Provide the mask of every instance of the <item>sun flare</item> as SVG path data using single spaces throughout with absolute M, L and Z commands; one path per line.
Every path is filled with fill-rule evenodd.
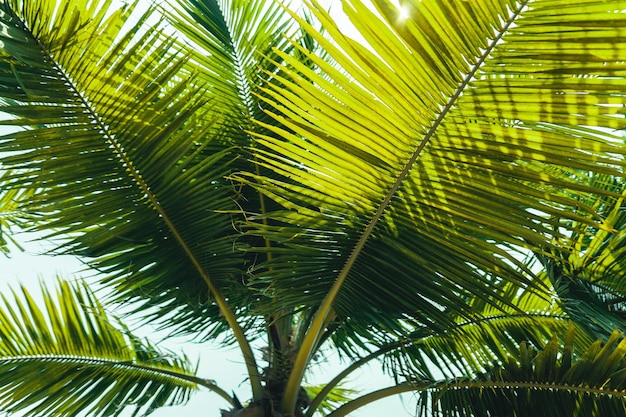
M 410 17 L 410 12 L 408 7 L 404 6 L 400 6 L 399 8 L 398 6 L 399 15 L 400 16 L 398 16 L 400 20 L 405 20 Z

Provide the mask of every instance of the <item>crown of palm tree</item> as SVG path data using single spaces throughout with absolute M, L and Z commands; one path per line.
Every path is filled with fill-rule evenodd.
M 0 2 L 0 101 L 4 126 L 17 127 L 0 138 L 3 189 L 0 220 L 5 227 L 29 216 L 28 226 L 56 242 L 55 252 L 79 255 L 99 274 L 99 283 L 111 291 L 106 303 L 130 305 L 133 313 L 173 333 L 240 346 L 253 395 L 246 412 L 267 416 L 310 416 L 320 407 L 334 417 L 342 416 L 380 397 L 415 390 L 421 410 L 436 415 L 555 415 L 618 415 L 624 412 L 624 354 L 623 193 L 626 50 L 626 18 L 621 1 L 559 0 L 408 1 L 401 10 L 388 1 L 342 0 L 343 10 L 364 40 L 351 40 L 317 1 L 311 1 L 302 15 L 274 1 L 179 0 L 140 13 L 137 2 L 120 7 L 108 0 L 7 0 Z M 244 405 L 211 382 L 196 376 L 183 359 L 164 360 L 152 345 L 142 345 L 84 289 L 61 283 L 58 304 L 48 294 L 40 311 L 29 296 L 15 308 L 8 300 L 2 310 L 6 371 L 16 369 L 17 385 L 0 377 L 0 400 L 11 409 L 27 409 L 35 415 L 118 415 L 127 403 L 144 410 L 185 399 L 191 386 L 206 386 L 238 408 Z M 349 373 L 376 359 L 399 383 L 349 401 L 339 384 Z M 302 381 L 317 352 L 338 349 L 350 364 L 328 384 L 305 392 Z M 252 343 L 261 337 L 267 346 L 264 357 L 257 355 Z M 76 388 L 89 382 L 95 385 L 88 395 L 76 394 Z M 37 386 L 35 371 L 51 375 L 48 383 Z

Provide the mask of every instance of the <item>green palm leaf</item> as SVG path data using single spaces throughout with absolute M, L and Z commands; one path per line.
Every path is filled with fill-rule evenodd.
M 483 376 L 483 382 L 478 381 L 465 383 L 453 382 L 449 387 L 421 396 L 422 410 L 430 409 L 446 416 L 476 415 L 523 416 L 550 416 L 554 415 L 593 416 L 622 415 L 626 410 L 624 391 L 626 384 L 626 372 L 624 368 L 624 357 L 626 353 L 626 342 L 621 334 L 616 332 L 604 343 L 597 341 L 584 352 L 573 352 L 573 327 L 561 351 L 556 337 L 539 352 L 534 351 L 524 344 L 520 346 L 519 355 L 500 365 L 493 368 Z
M 250 137 L 244 130 L 254 128 L 251 123 L 253 117 L 267 119 L 259 107 L 259 100 L 257 96 L 261 91 L 261 87 L 277 83 L 273 78 L 274 73 L 280 70 L 274 61 L 280 59 L 274 50 L 279 50 L 288 52 L 294 49 L 288 38 L 298 37 L 298 23 L 277 2 L 265 0 L 244 1 L 196 0 L 175 0 L 173 5 L 163 10 L 164 14 L 170 19 L 173 26 L 188 38 L 195 48 L 190 52 L 192 61 L 203 70 L 197 74 L 216 94 L 215 111 L 221 115 L 222 136 L 224 140 L 248 145 Z M 236 122 L 244 123 L 237 126 Z
M 621 42 L 606 48 L 603 39 L 624 37 L 623 14 L 611 12 L 619 5 L 590 6 L 587 2 L 570 2 L 565 14 L 561 2 L 416 2 L 409 5 L 411 19 L 401 20 L 396 8 L 386 1 L 374 2 L 382 19 L 358 1 L 344 1 L 344 11 L 377 53 L 342 35 L 330 16 L 314 3 L 315 14 L 333 39 L 333 43 L 309 28 L 309 32 L 349 76 L 314 56 L 310 57 L 330 78 L 302 67 L 285 55 L 280 56 L 303 73 L 303 77 L 284 81 L 285 89 L 266 89 L 271 104 L 282 112 L 273 116 L 287 128 L 263 125 L 282 137 L 257 136 L 259 164 L 283 177 L 274 179 L 247 173 L 240 177 L 284 207 L 270 216 L 279 226 L 250 223 L 251 231 L 282 246 L 283 254 L 259 269 L 256 279 L 272 284 L 272 290 L 290 305 L 321 306 L 301 354 L 294 377 L 321 339 L 324 328 L 336 318 L 363 324 L 361 335 L 389 331 L 393 320 L 380 327 L 373 317 L 396 317 L 395 331 L 401 332 L 405 318 L 429 327 L 443 329 L 450 325 L 449 308 L 456 315 L 472 315 L 464 301 L 469 294 L 500 305 L 496 280 L 508 280 L 521 288 L 536 285 L 519 272 L 516 253 L 520 248 L 545 247 L 546 235 L 553 235 L 555 213 L 607 231 L 613 228 L 592 209 L 571 196 L 611 193 L 585 184 L 574 176 L 557 175 L 547 167 L 574 167 L 586 171 L 620 175 L 625 150 L 618 138 L 605 130 L 624 128 L 621 87 L 626 50 Z M 602 131 L 579 126 L 603 127 Z
M 164 8 L 163 12 L 173 26 L 183 35 L 192 48 L 186 47 L 190 57 L 188 65 L 196 72 L 195 77 L 213 94 L 210 108 L 202 109 L 210 114 L 216 114 L 216 121 L 209 131 L 217 140 L 229 145 L 235 145 L 232 151 L 234 159 L 231 165 L 233 172 L 240 170 L 254 170 L 268 176 L 271 172 L 250 164 L 251 156 L 247 149 L 253 144 L 250 132 L 269 134 L 267 130 L 254 123 L 253 120 L 264 120 L 271 123 L 271 118 L 263 111 L 268 105 L 261 99 L 265 94 L 262 88 L 281 85 L 278 75 L 289 77 L 293 69 L 286 71 L 276 63 L 283 61 L 276 51 L 281 51 L 290 54 L 296 49 L 291 43 L 291 38 L 308 51 L 317 48 L 308 34 L 300 34 L 298 22 L 289 15 L 278 2 L 271 0 L 237 1 L 203 0 L 176 0 L 170 7 Z M 257 193 L 243 190 L 244 198 L 237 201 L 246 211 L 263 212 L 268 201 Z
M 79 411 L 94 416 L 115 416 L 130 407 L 136 409 L 135 414 L 149 412 L 158 407 L 186 402 L 191 391 L 197 388 L 198 383 L 208 385 L 206 381 L 194 376 L 195 372 L 186 357 L 178 358 L 171 353 L 157 350 L 153 345 L 134 336 L 119 324 L 116 318 L 109 315 L 84 283 L 71 284 L 60 280 L 57 292 L 52 295 L 42 283 L 43 296 L 41 304 L 22 286 L 21 294 L 13 292 L 14 299 L 3 295 L 3 304 L 0 310 L 0 407 L 9 413 L 28 409 L 28 415 L 39 416 L 57 415 L 62 416 L 76 415 Z

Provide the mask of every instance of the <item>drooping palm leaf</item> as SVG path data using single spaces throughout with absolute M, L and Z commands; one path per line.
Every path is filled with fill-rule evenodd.
M 109 315 L 84 283 L 71 284 L 60 280 L 58 289 L 54 295 L 42 284 L 43 296 L 40 303 L 25 287 L 11 297 L 7 294 L 2 296 L 3 304 L 0 309 L 0 408 L 9 412 L 28 410 L 28 416 L 69 416 L 81 412 L 94 416 L 114 416 L 129 408 L 136 408 L 135 414 L 149 412 L 158 407 L 186 402 L 191 391 L 197 388 L 198 382 L 210 388 L 210 383 L 194 376 L 194 371 L 186 357 L 178 358 L 173 353 L 160 351 L 148 342 L 141 340 L 121 326 L 117 318 Z
M 448 387 L 424 395 L 419 399 L 423 410 L 429 409 L 446 416 L 477 415 L 540 416 L 567 415 L 572 416 L 596 416 L 621 415 L 626 412 L 626 371 L 623 366 L 626 353 L 626 341 L 621 333 L 615 332 L 604 344 L 599 340 L 582 352 L 573 352 L 573 327 L 561 350 L 556 337 L 538 353 L 524 344 L 520 345 L 519 355 L 505 363 L 497 365 L 484 375 L 482 381 L 453 383 Z
M 593 416 L 622 415 L 626 411 L 624 358 L 626 354 L 626 341 L 620 333 L 616 332 L 604 343 L 598 340 L 582 351 L 576 351 L 574 344 L 574 327 L 570 327 L 561 344 L 556 336 L 538 352 L 522 342 L 517 353 L 505 362 L 496 364 L 479 377 L 471 379 L 466 378 L 437 381 L 413 381 L 382 389 L 353 400 L 331 413 L 328 417 L 340 417 L 348 415 L 352 411 L 384 397 L 410 391 L 417 392 L 418 411 L 423 415 L 454 417 L 467 416 L 488 416 L 492 415 L 512 417 L 568 415 L 573 416 Z

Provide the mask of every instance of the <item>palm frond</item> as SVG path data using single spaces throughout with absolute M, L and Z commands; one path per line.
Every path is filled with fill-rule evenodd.
M 316 348 L 321 332 L 336 316 L 363 324 L 363 332 L 389 331 L 368 317 L 395 317 L 399 333 L 406 317 L 444 330 L 451 322 L 443 307 L 471 315 L 463 301 L 470 294 L 499 302 L 496 285 L 485 276 L 516 283 L 521 288 L 535 285 L 527 271 L 520 273 L 519 248 L 545 248 L 545 236 L 553 232 L 554 213 L 605 230 L 613 230 L 592 207 L 585 207 L 575 196 L 609 193 L 569 176 L 550 174 L 545 167 L 569 167 L 574 160 L 578 169 L 620 176 L 626 149 L 616 135 L 606 131 L 626 127 L 622 112 L 626 46 L 603 39 L 622 39 L 626 33 L 618 0 L 594 6 L 574 1 L 564 14 L 560 2 L 494 1 L 409 3 L 410 18 L 403 20 L 389 1 L 374 1 L 381 18 L 360 1 L 342 1 L 345 12 L 375 52 L 342 34 L 335 21 L 314 1 L 311 7 L 332 41 L 299 22 L 346 72 L 340 72 L 312 54 L 311 59 L 324 74 L 303 67 L 284 53 L 278 56 L 303 73 L 301 77 L 281 80 L 285 87 L 265 89 L 270 106 L 279 109 L 271 115 L 285 127 L 260 123 L 278 137 L 257 135 L 256 159 L 279 178 L 263 177 L 251 172 L 239 176 L 283 207 L 267 216 L 272 222 L 249 224 L 251 230 L 283 250 L 259 270 L 255 279 L 271 284 L 272 291 L 289 305 L 321 306 L 298 362 L 296 374 L 303 369 L 307 353 Z
M 218 116 L 210 132 L 217 140 L 233 146 L 232 152 L 235 156 L 231 165 L 233 172 L 253 170 L 258 175 L 275 176 L 271 171 L 251 162 L 255 157 L 249 149 L 256 146 L 252 138 L 252 133 L 274 136 L 275 134 L 255 121 L 276 124 L 267 113 L 268 101 L 263 99 L 267 95 L 265 91 L 268 87 L 281 88 L 283 78 L 290 79 L 301 71 L 284 61 L 277 51 L 300 57 L 297 62 L 307 68 L 315 68 L 315 64 L 305 56 L 321 49 L 311 36 L 300 28 L 298 21 L 287 12 L 285 6 L 273 0 L 235 1 L 211 0 L 175 0 L 173 5 L 163 10 L 164 14 L 191 47 L 189 64 L 198 69 L 197 78 L 203 82 L 207 90 L 214 94 L 209 112 Z M 242 197 L 237 201 L 241 208 L 248 213 L 260 214 L 277 209 L 277 205 L 256 191 L 245 188 L 240 191 Z M 238 239 L 238 246 L 243 248 L 269 245 L 264 239 L 253 239 Z M 246 258 L 252 268 L 267 256 L 256 252 Z M 304 20 L 312 20 L 305 15 Z
M 291 53 L 295 48 L 288 39 L 293 38 L 308 51 L 314 50 L 316 46 L 308 34 L 299 34 L 299 25 L 278 2 L 265 0 L 244 1 L 202 0 L 174 0 L 172 6 L 163 10 L 164 14 L 193 47 L 190 52 L 192 63 L 202 69 L 197 75 L 215 95 L 213 110 L 221 116 L 216 126 L 222 140 L 242 146 L 250 146 L 249 130 L 258 130 L 251 119 L 269 120 L 262 108 L 262 102 L 258 96 L 264 94 L 261 87 L 278 84 L 275 74 L 285 73 L 274 61 L 282 62 L 276 51 Z
M 136 337 L 120 324 L 117 318 L 109 315 L 84 283 L 71 284 L 66 281 L 60 281 L 55 295 L 42 284 L 41 303 L 24 287 L 18 292 L 2 296 L 3 302 L 0 313 L 0 409 L 11 412 L 26 410 L 33 416 L 74 416 L 80 411 L 92 416 L 115 416 L 129 408 L 135 408 L 135 414 L 149 412 L 158 407 L 186 402 L 191 391 L 197 388 L 199 382 L 206 386 L 204 381 L 194 376 L 194 371 L 186 357 L 179 358 L 172 353 L 160 351 L 153 345 Z
M 332 339 L 363 340 L 362 344 L 352 343 L 352 350 L 344 352 L 352 362 L 332 379 L 311 403 L 307 416 L 311 416 L 314 409 L 330 390 L 364 365 L 380 361 L 384 372 L 398 381 L 414 380 L 433 381 L 442 378 L 450 379 L 473 376 L 483 373 L 495 363 L 505 363 L 510 356 L 517 354 L 522 343 L 532 348 L 540 349 L 550 341 L 554 334 L 565 334 L 572 323 L 554 300 L 550 301 L 529 290 L 519 293 L 507 294 L 517 286 L 504 282 L 501 291 L 517 307 L 495 306 L 478 298 L 470 302 L 475 314 L 470 320 L 459 316 L 457 324 L 442 332 L 417 324 L 412 332 L 394 336 L 390 333 L 382 333 L 371 339 L 366 339 L 350 326 L 349 321 L 333 330 Z M 594 341 L 584 332 L 579 332 L 574 348 L 581 352 Z M 335 343 L 338 349 L 349 344 L 341 340 Z
M 384 372 L 398 381 L 416 380 L 425 381 L 434 381 L 443 377 L 451 379 L 483 373 L 494 363 L 506 362 L 509 357 L 517 352 L 521 343 L 538 348 L 544 346 L 555 330 L 565 332 L 569 322 L 566 317 L 546 314 L 504 314 L 488 316 L 469 322 L 463 322 L 443 334 L 424 329 L 416 331 L 402 339 L 386 343 L 364 344 L 359 353 L 363 356 L 363 348 L 368 348 L 371 353 L 356 360 L 334 377 L 312 400 L 306 415 L 311 417 L 317 407 L 333 389 L 355 371 L 375 361 L 381 362 Z M 587 337 L 579 337 L 576 341 L 576 347 L 588 346 L 592 340 Z M 350 356 L 357 356 L 356 352 Z
M 431 410 L 435 415 L 456 416 L 468 415 L 549 416 L 557 415 L 590 416 L 622 415 L 626 410 L 624 357 L 626 353 L 626 341 L 621 333 L 616 332 L 604 343 L 599 340 L 590 345 L 585 351 L 577 352 L 573 349 L 573 327 L 566 337 L 562 349 L 556 337 L 540 351 L 535 351 L 523 343 L 520 347 L 519 354 L 506 363 L 498 364 L 483 376 L 482 380 L 465 382 L 457 381 L 420 395 L 421 410 Z
M 240 288 L 242 257 L 233 251 L 233 230 L 229 213 L 236 209 L 236 190 L 221 178 L 228 175 L 231 158 L 226 145 L 213 142 L 208 134 L 214 117 L 197 111 L 210 99 L 185 66 L 186 55 L 173 48 L 175 41 L 164 35 L 158 24 L 145 29 L 152 20 L 152 9 L 139 16 L 136 25 L 124 30 L 136 3 L 115 10 L 109 2 L 15 1 L 2 2 L 2 76 L 3 112 L 13 115 L 1 123 L 25 127 L 2 138 L 0 150 L 13 152 L 2 161 L 9 168 L 29 171 L 13 177 L 13 187 L 39 189 L 29 201 L 29 209 L 46 218 L 38 224 L 53 237 L 71 236 L 57 251 L 91 258 L 93 267 L 105 273 L 105 281 L 115 286 L 118 299 L 140 301 L 138 311 L 149 311 L 155 321 L 176 315 L 173 332 L 194 332 L 203 327 L 199 338 L 212 337 L 240 325 L 221 293 L 224 288 Z M 237 312 L 248 306 L 234 295 L 246 298 L 247 291 L 231 291 L 230 300 Z
M 271 171 L 251 162 L 255 158 L 249 149 L 256 146 L 252 138 L 252 133 L 275 136 L 272 132 L 254 121 L 263 121 L 270 124 L 275 123 L 265 110 L 268 106 L 265 89 L 271 86 L 280 89 L 283 77 L 289 79 L 300 72 L 280 57 L 278 51 L 296 55 L 301 54 L 298 62 L 308 68 L 314 67 L 314 62 L 306 60 L 306 54 L 320 49 L 312 37 L 301 29 L 297 21 L 285 10 L 284 6 L 273 0 L 235 1 L 209 0 L 176 0 L 163 13 L 191 47 L 189 64 L 200 70 L 197 76 L 214 95 L 209 112 L 218 115 L 210 133 L 219 141 L 233 146 L 232 151 L 234 157 L 231 165 L 232 171 L 254 171 L 257 175 L 275 176 Z M 256 191 L 245 187 L 240 192 L 241 197 L 237 202 L 245 212 L 263 216 L 264 212 L 276 210 L 279 206 Z M 244 249 L 269 246 L 268 240 L 248 236 L 237 239 L 238 248 Z M 247 266 L 253 269 L 271 255 L 255 251 L 246 257 Z M 291 42 L 297 43 L 304 52 L 294 46 Z M 278 64 L 287 65 L 286 69 Z

